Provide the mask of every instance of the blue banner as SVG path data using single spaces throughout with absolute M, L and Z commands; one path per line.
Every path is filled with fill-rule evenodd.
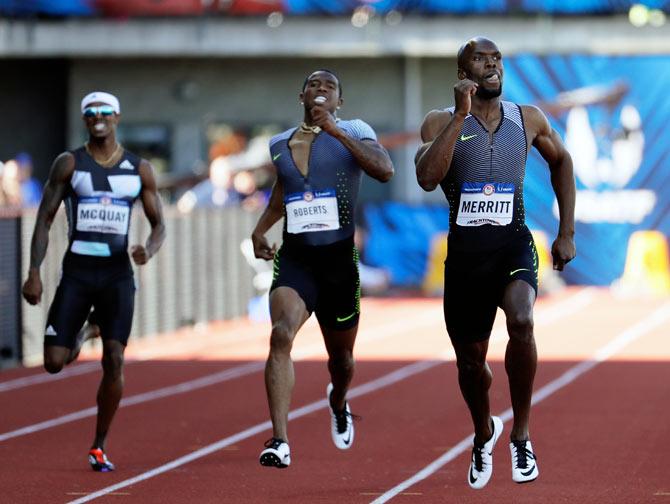
M 64 16 L 86 16 L 90 15 L 111 16 L 126 15 L 131 16 L 154 15 L 186 16 L 207 13 L 238 15 L 258 15 L 276 11 L 298 15 L 349 15 L 359 7 L 368 7 L 381 14 L 396 11 L 413 14 L 454 14 L 458 15 L 497 14 L 536 14 L 540 13 L 566 15 L 617 14 L 626 13 L 634 4 L 641 4 L 654 9 L 670 10 L 670 0 L 282 0 L 265 0 L 261 1 L 243 0 L 205 2 L 178 0 L 134 0 L 0 0 L 0 14 L 14 16 L 37 15 Z
M 94 10 L 91 5 L 93 0 L 0 0 L 0 14 L 14 16 L 34 15 L 69 16 L 84 16 L 93 14 Z
M 539 13 L 575 15 L 626 13 L 634 4 L 642 4 L 648 7 L 666 10 L 670 9 L 670 1 L 666 0 L 284 0 L 285 12 L 292 14 L 309 14 L 347 15 L 360 7 L 367 6 L 379 13 L 386 13 L 392 10 L 417 14 L 492 14 Z
M 656 230 L 667 236 L 670 232 L 670 145 L 667 141 L 667 119 L 670 115 L 670 102 L 666 99 L 670 84 L 670 56 L 620 56 L 560 55 L 541 57 L 533 55 L 523 55 L 505 59 L 504 93 L 507 99 L 520 103 L 537 104 L 545 111 L 554 127 L 564 140 L 573 160 L 577 186 L 576 230 L 578 257 L 565 272 L 566 278 L 574 283 L 608 285 L 621 276 L 625 263 L 629 238 L 635 230 Z M 528 160 L 525 190 L 526 216 L 529 227 L 543 230 L 550 236 L 554 236 L 557 227 L 556 208 L 545 163 L 533 148 Z
M 535 104 L 541 108 L 562 138 L 573 159 L 577 189 L 576 230 L 577 258 L 564 270 L 563 279 L 572 284 L 609 285 L 623 276 L 627 258 L 637 257 L 636 262 L 657 261 L 660 272 L 668 267 L 663 245 L 670 233 L 670 144 L 667 140 L 667 123 L 670 116 L 670 101 L 667 96 L 670 85 L 670 56 L 519 55 L 505 59 L 504 99 L 521 104 Z M 396 285 L 420 286 L 425 275 L 433 237 L 448 230 L 448 212 L 446 208 L 419 207 L 390 203 L 366 209 L 365 213 L 370 229 L 366 258 L 371 264 L 388 268 Z M 558 229 L 558 213 L 547 165 L 535 149 L 531 149 L 527 162 L 524 189 L 527 225 L 531 230 L 544 232 L 550 245 Z M 629 250 L 629 244 L 641 242 L 630 238 L 637 231 L 653 231 L 655 235 L 644 247 L 653 241 L 657 250 L 656 257 Z

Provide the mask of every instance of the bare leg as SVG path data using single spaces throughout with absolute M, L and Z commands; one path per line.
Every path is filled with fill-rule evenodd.
M 103 342 L 103 355 L 102 360 L 103 376 L 97 394 L 97 401 L 98 409 L 95 438 L 92 447 L 97 448 L 105 449 L 105 443 L 108 432 L 122 396 L 124 383 L 123 368 L 125 346 L 116 340 L 108 340 Z
M 44 346 L 44 367 L 47 372 L 51 374 L 55 374 L 61 371 L 64 366 L 69 362 L 67 359 L 71 352 L 69 348 L 62 346 L 51 346 Z
M 288 441 L 287 427 L 291 396 L 295 381 L 294 370 L 290 354 L 293 342 L 298 331 L 309 317 L 305 304 L 296 291 L 287 287 L 279 287 L 270 294 L 270 307 L 272 323 L 272 330 L 270 338 L 270 349 L 265 369 L 265 383 L 273 429 L 273 437 Z
M 333 390 L 331 396 L 331 408 L 336 412 L 342 411 L 345 407 L 346 394 L 354 374 L 354 365 L 353 350 L 358 328 L 358 323 L 355 326 L 349 329 L 342 331 L 321 327 L 327 351 L 329 356 L 328 367 L 330 373 Z
M 460 343 L 452 340 L 457 358 L 458 376 L 460 389 L 469 409 L 473 422 L 475 434 L 475 443 L 482 445 L 492 437 L 490 408 L 488 392 L 492 382 L 492 373 L 486 361 L 488 346 L 488 340 L 474 343 Z
M 529 438 L 529 423 L 533 386 L 537 363 L 537 354 L 533 328 L 533 307 L 535 300 L 535 290 L 528 284 L 520 279 L 509 284 L 505 291 L 502 307 L 506 315 L 509 338 L 505 356 L 505 366 L 508 376 L 514 419 L 513 427 L 510 436 L 512 440 L 525 440 Z
M 100 336 L 100 330 L 99 326 L 94 323 L 87 322 L 77 335 L 75 342 L 75 347 L 71 350 L 67 360 L 66 364 L 69 364 L 76 360 L 79 354 L 84 343 L 89 340 Z

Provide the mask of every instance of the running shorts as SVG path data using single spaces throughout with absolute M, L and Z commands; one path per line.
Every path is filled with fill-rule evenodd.
M 63 261 L 62 276 L 48 314 L 44 342 L 45 346 L 62 346 L 72 349 L 75 344 L 75 339 L 89 315 L 91 308 L 94 308 L 95 322 L 100 328 L 102 340 L 116 340 L 126 346 L 131 330 L 134 308 L 135 285 L 130 261 L 127 255 L 104 257 L 81 256 L 68 251 Z
M 445 265 L 444 313 L 448 334 L 452 340 L 460 342 L 479 342 L 489 339 L 496 315 L 497 307 L 501 305 L 506 285 L 515 280 L 523 280 L 532 286 L 537 296 L 538 278 L 538 256 L 532 236 L 529 232 L 516 238 L 499 249 L 485 252 L 471 252 L 449 249 Z
M 358 323 L 360 311 L 360 282 L 358 268 L 358 252 L 351 237 L 328 245 L 313 246 L 298 244 L 285 240 L 280 249 L 275 253 L 273 280 L 271 291 L 279 287 L 289 287 L 296 291 L 304 302 L 309 313 L 314 312 L 320 324 L 328 329 L 343 330 L 350 329 Z

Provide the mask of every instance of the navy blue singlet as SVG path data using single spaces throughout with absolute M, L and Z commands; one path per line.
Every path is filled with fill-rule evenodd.
M 308 162 L 308 172 L 306 178 L 298 169 L 293 159 L 289 145 L 289 140 L 298 128 L 292 128 L 270 139 L 270 152 L 284 191 L 284 242 L 300 245 L 327 245 L 352 237 L 354 233 L 354 211 L 360 186 L 362 170 L 349 150 L 339 141 L 324 131 L 317 134 L 311 146 Z M 369 139 L 377 141 L 376 135 L 372 128 L 362 120 L 339 120 L 337 125 L 350 136 L 359 140 Z
M 71 152 L 75 159 L 75 169 L 65 199 L 65 203 L 69 226 L 69 244 L 68 251 L 72 253 L 87 256 L 109 257 L 119 254 L 127 254 L 129 225 L 133 205 L 140 193 L 142 183 L 139 173 L 140 158 L 125 150 L 119 161 L 112 167 L 106 168 L 98 164 L 87 152 L 85 148 L 81 148 Z

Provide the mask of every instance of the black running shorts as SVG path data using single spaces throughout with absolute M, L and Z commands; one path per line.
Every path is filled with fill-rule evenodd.
M 91 308 L 95 310 L 95 322 L 99 327 L 103 340 L 116 340 L 126 345 L 130 334 L 134 309 L 135 286 L 132 269 L 127 255 L 116 257 L 92 257 L 79 255 L 68 252 L 64 258 L 62 276 L 49 311 L 45 332 L 44 346 L 62 346 L 72 349 L 75 344 L 75 338 L 89 315 Z
M 537 294 L 538 278 L 538 256 L 531 233 L 525 233 L 497 250 L 482 252 L 469 252 L 449 249 L 445 265 L 444 314 L 448 333 L 452 340 L 460 342 L 479 342 L 489 338 L 495 318 L 497 307 L 501 305 L 505 288 L 513 280 L 522 280 L 531 285 Z
M 326 328 L 345 331 L 358 323 L 360 311 L 360 284 L 358 268 L 358 252 L 353 243 L 353 237 L 329 245 L 311 246 L 292 243 L 286 240 L 275 255 L 273 280 L 271 291 L 279 287 L 289 287 L 295 290 L 303 300 L 309 313 L 315 312 L 319 323 Z

